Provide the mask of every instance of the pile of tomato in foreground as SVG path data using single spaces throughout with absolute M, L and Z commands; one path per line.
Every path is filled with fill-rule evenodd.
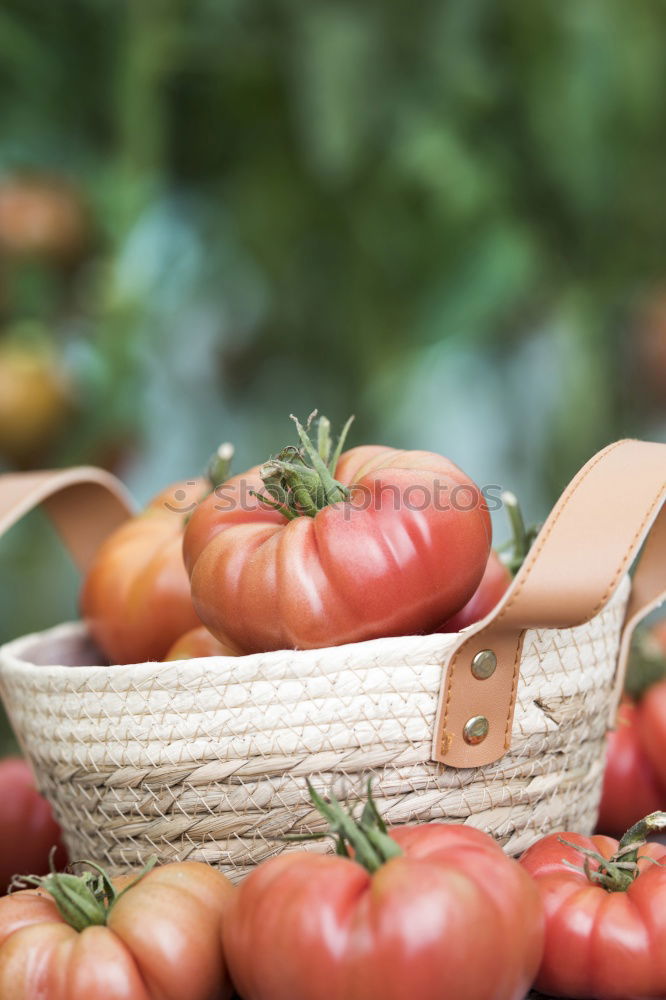
M 354 818 L 331 796 L 324 800 L 311 786 L 310 794 L 336 844 L 336 855 L 299 848 L 262 863 L 236 888 L 219 871 L 198 862 L 166 864 L 115 881 L 92 862 L 71 866 L 69 873 L 22 878 L 0 902 L 0 1000 L 227 1000 L 234 992 L 245 1000 L 521 1000 L 533 984 L 546 995 L 611 1000 L 666 997 L 666 847 L 646 842 L 649 833 L 666 828 L 666 812 L 649 815 L 618 840 L 567 833 L 548 836 L 529 849 L 519 862 L 507 857 L 493 839 L 470 826 L 431 824 L 387 830 L 369 792 L 362 813 Z

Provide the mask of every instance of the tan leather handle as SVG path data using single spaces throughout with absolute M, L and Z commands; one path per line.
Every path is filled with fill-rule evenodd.
M 102 541 L 134 511 L 130 496 L 117 478 L 109 473 L 95 467 L 79 467 L 69 469 L 5 474 L 0 476 L 0 537 L 30 511 L 40 505 L 44 506 L 79 569 L 84 573 Z
M 509 748 L 524 632 L 529 628 L 544 627 L 569 628 L 590 620 L 605 606 L 649 534 L 649 538 L 635 575 L 622 644 L 618 683 L 622 681 L 629 642 L 634 625 L 666 596 L 666 445 L 628 440 L 618 442 L 601 451 L 579 472 L 555 506 L 504 599 L 489 616 L 461 635 L 450 655 L 443 681 L 433 742 L 433 760 L 457 767 L 481 766 L 500 759 Z M 472 672 L 472 660 L 483 650 L 491 650 L 497 658 L 497 668 L 487 679 L 477 679 Z M 489 720 L 488 734 L 478 745 L 470 745 L 462 735 L 467 722 L 478 715 Z

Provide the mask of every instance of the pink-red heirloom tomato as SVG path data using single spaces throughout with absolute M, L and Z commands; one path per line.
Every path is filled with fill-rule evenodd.
M 327 817 L 338 841 L 338 851 L 352 847 L 355 858 L 300 852 L 284 854 L 259 866 L 248 876 L 232 899 L 222 934 L 233 983 L 244 1000 L 440 1000 L 444 997 L 472 1000 L 523 1000 L 540 962 L 543 939 L 543 919 L 536 889 L 518 863 L 508 858 L 490 837 L 470 827 L 434 824 L 397 829 L 388 836 L 374 809 L 372 818 L 367 805 L 360 823 L 347 816 L 333 799 L 330 806 L 319 801 L 318 807 Z
M 0 900 L 0 999 L 5 1000 L 224 1000 L 231 994 L 221 944 L 221 923 L 233 889 L 223 875 L 205 864 L 190 862 L 156 868 L 133 883 L 128 878 L 113 883 L 100 871 L 83 877 L 50 875 L 41 880 L 41 887 L 17 892 Z
M 648 689 L 640 704 L 639 735 L 646 754 L 653 768 L 659 782 L 666 790 L 666 681 L 661 681 Z
M 638 729 L 641 709 L 632 701 L 626 700 L 621 705 L 618 712 L 617 727 L 608 737 L 603 789 L 597 828 L 601 833 L 618 837 L 642 817 L 666 806 L 666 795 L 660 787 L 652 766 L 644 751 Z
M 359 447 L 340 455 L 344 433 L 334 451 L 326 419 L 319 419 L 316 449 L 299 423 L 300 448 L 284 449 L 276 459 L 233 479 L 199 506 L 186 529 L 184 549 L 196 611 L 210 631 L 224 641 L 225 637 L 246 652 L 291 648 L 315 648 L 379 637 L 430 631 L 468 602 L 482 578 L 490 549 L 491 529 L 487 505 L 474 483 L 448 459 L 430 452 L 397 450 L 378 446 Z
M 212 656 L 239 656 L 238 650 L 234 647 L 227 643 L 219 642 L 204 626 L 200 626 L 187 632 L 177 640 L 165 656 L 165 661 L 169 661 Z
M 657 1000 L 666 996 L 666 845 L 644 842 L 648 833 L 665 827 L 666 813 L 654 813 L 631 828 L 620 841 L 603 836 L 588 837 L 570 833 L 548 836 L 529 849 L 520 862 L 534 879 L 541 895 L 546 915 L 546 936 L 544 956 L 535 986 L 547 995 L 599 1000 Z
M 495 608 L 511 585 L 514 575 L 518 572 L 538 532 L 538 527 L 526 528 L 520 506 L 517 499 L 513 493 L 506 491 L 502 494 L 502 501 L 511 525 L 511 539 L 503 548 L 503 556 L 492 549 L 481 581 L 477 589 L 465 606 L 435 631 L 443 633 L 453 633 L 471 625 L 485 617 Z
M 482 619 L 493 610 L 505 594 L 513 579 L 511 572 L 503 563 L 497 553 L 493 550 L 490 554 L 481 582 L 473 595 L 463 608 L 437 629 L 438 632 L 447 633 L 457 632 L 466 627 Z
M 54 858 L 55 865 L 59 867 L 66 865 L 66 853 L 61 841 L 60 830 L 53 817 L 50 805 L 37 791 L 32 771 L 26 761 L 16 757 L 0 760 L 0 894 L 6 892 L 13 876 L 28 873 L 45 874 L 49 869 L 49 856 L 53 847 L 57 849 Z
M 125 522 L 101 545 L 86 576 L 81 597 L 82 615 L 94 639 L 111 662 L 120 664 L 162 659 L 174 642 L 186 632 L 201 624 L 192 605 L 189 582 L 182 558 L 182 545 L 186 502 L 178 500 L 182 496 L 191 500 L 201 494 L 203 486 L 200 481 L 195 488 L 185 483 L 175 484 L 156 496 L 142 513 Z

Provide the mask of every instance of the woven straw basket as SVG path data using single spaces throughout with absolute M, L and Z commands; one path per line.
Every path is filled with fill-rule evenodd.
M 578 474 L 560 499 L 505 599 L 488 618 L 460 634 L 402 637 L 311 651 L 285 651 L 234 658 L 212 657 L 172 663 L 105 666 L 80 624 L 68 624 L 11 642 L 0 650 L 0 690 L 15 731 L 62 826 L 71 857 L 97 859 L 118 873 L 157 854 L 161 860 L 206 859 L 236 880 L 267 856 L 289 848 L 283 835 L 322 828 L 309 802 L 305 779 L 353 803 L 361 797 L 371 776 L 378 804 L 389 825 L 435 820 L 469 823 L 494 835 L 510 853 L 519 853 L 540 836 L 557 829 L 592 830 L 601 788 L 605 736 L 615 717 L 629 641 L 635 624 L 666 596 L 666 445 L 624 440 L 602 451 Z M 36 504 L 44 503 L 79 566 L 84 569 L 100 541 L 128 515 L 128 500 L 116 480 L 97 469 L 0 476 L 0 533 Z M 627 571 L 643 547 L 632 584 Z M 328 850 L 326 841 L 310 848 Z

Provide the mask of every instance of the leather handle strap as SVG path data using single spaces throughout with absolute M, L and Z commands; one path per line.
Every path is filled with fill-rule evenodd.
M 130 496 L 118 479 L 111 474 L 95 467 L 78 467 L 69 469 L 5 474 L 0 476 L 0 537 L 25 515 L 38 506 L 43 505 L 79 569 L 85 572 L 102 541 L 134 511 Z
M 461 635 L 450 654 L 443 679 L 433 742 L 433 760 L 457 767 L 476 767 L 498 760 L 509 750 L 524 633 L 528 629 L 541 627 L 570 628 L 590 620 L 601 611 L 632 564 L 643 543 L 648 539 L 635 575 L 622 643 L 617 683 L 622 683 L 628 647 L 634 626 L 666 596 L 666 444 L 627 440 L 614 443 L 596 455 L 575 477 L 554 508 L 504 599 L 486 618 Z M 497 659 L 497 669 L 487 679 L 477 679 L 472 672 L 472 661 L 482 650 L 492 650 Z M 464 735 L 466 724 L 477 715 L 489 720 L 488 735 L 476 746 L 467 742 Z

